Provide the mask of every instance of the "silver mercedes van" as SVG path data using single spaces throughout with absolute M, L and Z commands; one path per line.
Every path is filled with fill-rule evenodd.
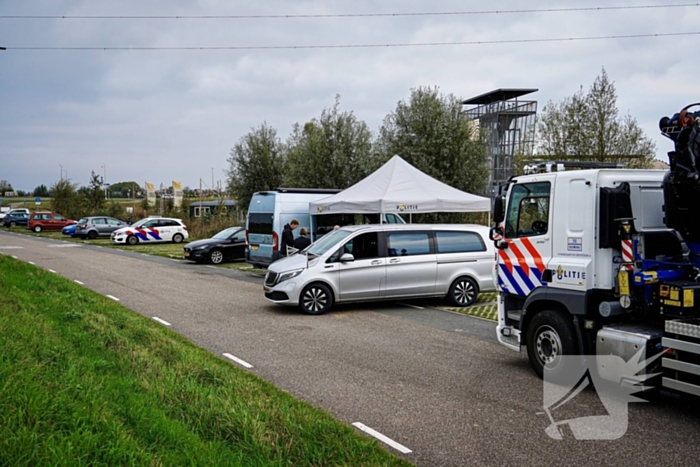
M 493 278 L 494 254 L 493 243 L 488 241 L 488 228 L 480 225 L 379 224 L 371 225 L 347 226 L 331 232 L 299 253 L 275 262 L 269 266 L 264 282 L 264 294 L 267 300 L 277 304 L 297 306 L 305 313 L 317 315 L 327 312 L 334 303 L 430 297 L 445 297 L 453 306 L 467 306 L 474 303 L 479 292 L 496 290 Z

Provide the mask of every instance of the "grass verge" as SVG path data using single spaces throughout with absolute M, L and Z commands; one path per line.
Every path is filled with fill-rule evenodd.
M 180 336 L 102 296 L 53 274 L 0 254 L 0 343 L 0 465 L 217 465 L 252 466 L 409 465 L 347 425 L 336 421 L 327 413 L 298 400 L 248 372 L 242 370 L 191 344 Z

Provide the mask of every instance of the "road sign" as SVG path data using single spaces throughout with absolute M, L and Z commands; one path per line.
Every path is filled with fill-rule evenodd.
M 35 200 L 35 202 L 37 206 L 41 204 L 41 200 L 38 196 Z

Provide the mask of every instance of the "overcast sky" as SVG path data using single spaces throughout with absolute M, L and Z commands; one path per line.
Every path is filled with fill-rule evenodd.
M 204 47 L 387 44 L 512 40 L 700 32 L 700 7 L 679 8 L 466 15 L 331 18 L 201 19 L 0 19 L 0 59 L 0 177 L 27 191 L 42 183 L 50 186 L 60 178 L 60 164 L 74 183 L 87 184 L 91 170 L 107 174 L 107 183 L 128 180 L 168 184 L 175 179 L 194 189 L 200 181 L 224 180 L 230 149 L 245 133 L 267 121 L 284 141 L 295 122 L 304 123 L 334 104 L 334 95 L 341 94 L 341 110 L 351 110 L 376 132 L 384 118 L 415 86 L 433 86 L 464 99 L 498 88 L 536 88 L 540 108 L 590 86 L 604 66 L 616 86 L 620 111 L 633 115 L 657 144 L 657 157 L 663 160 L 672 143 L 658 135 L 658 119 L 700 99 L 700 64 L 697 59 L 698 35 L 667 37 L 533 43 L 296 50 L 181 50 L 115 51 L 21 50 L 17 47 Z M 0 15 L 105 15 L 109 16 L 272 15 L 442 12 L 677 4 L 677 0 L 602 1 L 391 1 L 202 1 L 68 0 L 39 1 L 0 0 Z

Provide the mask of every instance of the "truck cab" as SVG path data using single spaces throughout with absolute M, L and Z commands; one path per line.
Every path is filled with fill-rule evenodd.
M 700 345 L 694 342 L 690 352 L 684 343 L 676 345 L 678 325 L 700 327 L 694 320 L 698 310 L 695 294 L 700 288 L 698 262 L 688 250 L 681 234 L 669 224 L 670 215 L 665 211 L 670 207 L 668 172 L 660 170 L 596 169 L 588 170 L 540 172 L 512 178 L 502 189 L 495 203 L 494 218 L 497 224 L 490 232 L 497 250 L 494 275 L 497 281 L 498 299 L 497 338 L 501 344 L 517 352 L 526 347 L 531 365 L 539 377 L 563 355 L 618 355 L 627 361 L 640 352 L 643 359 L 665 355 L 645 371 L 665 373 L 658 384 L 700 395 L 699 364 Z M 616 381 L 633 375 L 620 375 L 609 369 L 599 368 L 603 376 Z M 686 371 L 669 370 L 681 367 Z

